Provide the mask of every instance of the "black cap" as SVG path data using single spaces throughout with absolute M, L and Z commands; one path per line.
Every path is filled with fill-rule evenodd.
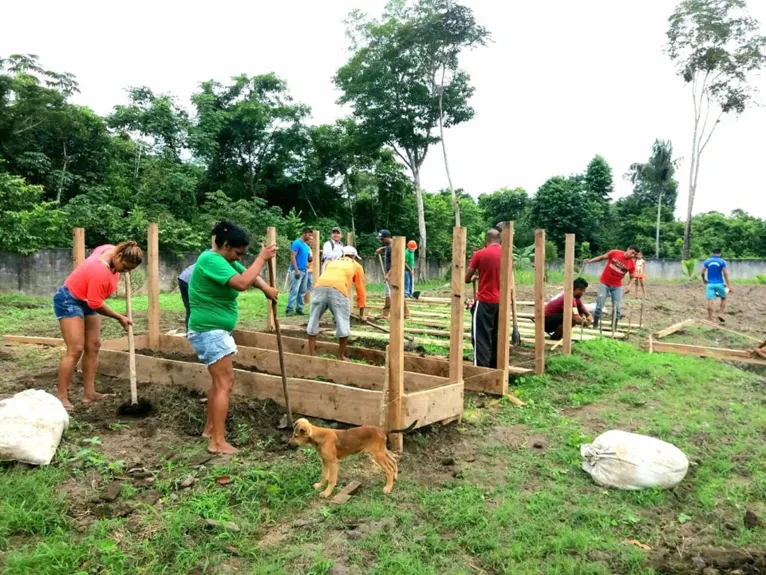
M 378 237 L 381 239 L 387 237 L 391 237 L 391 234 L 389 230 L 385 229 L 381 229 L 378 234 Z

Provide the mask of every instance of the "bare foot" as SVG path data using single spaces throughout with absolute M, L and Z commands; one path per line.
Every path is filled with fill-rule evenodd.
M 233 455 L 238 453 L 238 450 L 232 446 L 228 443 L 224 441 L 220 443 L 215 443 L 211 441 L 207 451 L 210 453 L 217 453 L 229 455 Z
M 338 361 L 345 361 L 345 362 L 349 361 L 348 357 L 344 356 L 340 356 L 338 359 L 340 360 Z
M 74 407 L 68 399 L 67 397 L 63 398 L 59 397 L 59 399 L 67 412 L 72 412 L 74 409 Z
M 101 401 L 109 397 L 109 394 L 103 394 L 95 393 L 90 396 L 85 396 L 83 399 L 83 403 L 86 407 L 95 402 Z
M 208 439 L 210 439 L 212 436 L 212 430 L 208 428 L 205 428 L 201 436 L 202 437 Z

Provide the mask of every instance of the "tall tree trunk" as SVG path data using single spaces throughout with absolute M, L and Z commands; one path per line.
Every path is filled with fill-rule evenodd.
M 442 146 L 445 169 L 451 194 L 455 217 L 455 226 L 460 227 L 461 223 L 459 202 L 458 202 L 452 181 L 448 163 L 445 140 L 444 138 L 443 121 L 444 112 L 443 111 L 443 101 L 444 81 L 445 71 L 443 67 L 442 74 L 441 84 L 439 88 L 439 123 L 440 137 Z
M 694 126 L 689 183 L 689 194 L 687 206 L 687 214 L 684 231 L 684 238 L 682 256 L 682 260 L 690 260 L 691 224 L 693 208 L 696 191 L 696 178 L 695 180 L 696 167 L 699 161 L 699 141 L 701 137 L 699 133 L 699 126 L 701 117 L 702 99 L 698 106 L 697 99 L 696 85 L 692 91 L 694 106 Z M 704 90 L 704 84 L 702 89 Z
M 427 257 L 426 253 L 427 245 L 427 234 L 424 209 L 424 205 L 420 180 L 419 166 L 413 166 L 412 169 L 414 183 L 415 187 L 420 240 L 418 248 L 418 254 L 417 277 L 419 281 L 426 281 L 427 277 Z
M 66 148 L 66 144 L 63 144 L 63 150 L 64 162 L 62 172 L 59 183 L 57 195 L 57 201 L 60 205 L 61 202 L 63 190 L 64 181 L 68 164 L 69 158 L 67 154 Z
M 660 256 L 660 234 L 661 214 L 662 198 L 663 194 L 661 190 L 659 196 L 658 203 L 658 207 L 656 229 L 656 235 L 655 256 L 658 260 Z

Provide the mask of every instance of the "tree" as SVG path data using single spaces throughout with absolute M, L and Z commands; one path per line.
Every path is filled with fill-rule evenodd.
M 524 213 L 529 201 L 528 193 L 522 188 L 509 189 L 507 188 L 502 188 L 490 194 L 481 194 L 478 198 L 478 204 L 484 215 L 487 226 L 494 226 L 500 222 L 509 221 L 518 221 Z
M 444 99 L 445 87 L 453 84 L 456 75 L 464 74 L 459 68 L 459 55 L 463 50 L 485 45 L 490 37 L 489 31 L 476 23 L 472 10 L 452 0 L 420 0 L 415 7 L 415 23 L 410 29 L 411 42 L 422 69 L 422 74 L 429 79 L 431 92 L 437 94 L 439 105 L 439 137 L 441 141 L 444 163 L 455 214 L 455 225 L 460 227 L 460 205 L 453 185 L 449 167 L 444 134 Z
M 634 186 L 634 194 L 640 206 L 645 207 L 651 204 L 657 205 L 657 211 L 655 241 L 655 257 L 660 258 L 660 231 L 663 205 L 669 213 L 669 217 L 672 222 L 677 195 L 678 182 L 674 178 L 674 176 L 678 161 L 673 159 L 673 150 L 671 141 L 655 140 L 652 149 L 652 154 L 647 164 L 635 163 L 631 165 L 628 177 Z
M 422 0 L 413 8 L 407 1 L 395 0 L 389 3 L 381 20 L 374 20 L 359 12 L 352 13 L 348 25 L 348 34 L 352 40 L 353 55 L 347 63 L 339 69 L 335 77 L 336 86 L 343 91 L 339 104 L 351 104 L 362 129 L 367 135 L 390 147 L 412 172 L 417 204 L 419 236 L 419 277 L 423 280 L 426 272 L 427 233 L 422 191 L 420 181 L 420 171 L 430 146 L 440 140 L 433 134 L 442 116 L 445 126 L 456 125 L 473 117 L 474 110 L 467 103 L 473 92 L 468 75 L 457 70 L 449 79 L 446 74 L 443 89 L 435 90 L 442 82 L 433 75 L 442 69 L 440 65 L 424 65 L 424 54 L 428 54 L 428 46 L 444 48 L 451 53 L 459 45 L 429 36 L 421 36 L 423 21 L 418 18 L 419 13 L 430 13 L 429 3 Z M 442 59 L 448 71 L 452 62 L 450 58 Z M 448 26 L 440 24 L 434 27 L 440 30 Z
M 753 88 L 749 83 L 750 77 L 766 63 L 766 37 L 758 33 L 760 22 L 746 14 L 746 0 L 683 0 L 676 8 L 669 21 L 667 52 L 684 82 L 691 85 L 694 115 L 688 202 L 684 235 L 683 258 L 690 259 L 692 215 L 698 180 L 701 157 L 724 114 L 741 115 L 753 101 Z

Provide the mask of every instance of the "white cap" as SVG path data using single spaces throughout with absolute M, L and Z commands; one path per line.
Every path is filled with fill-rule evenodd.
M 357 251 L 355 247 L 351 246 L 344 246 L 342 249 L 342 255 L 345 256 L 351 256 L 357 259 L 361 259 L 359 256 Z

